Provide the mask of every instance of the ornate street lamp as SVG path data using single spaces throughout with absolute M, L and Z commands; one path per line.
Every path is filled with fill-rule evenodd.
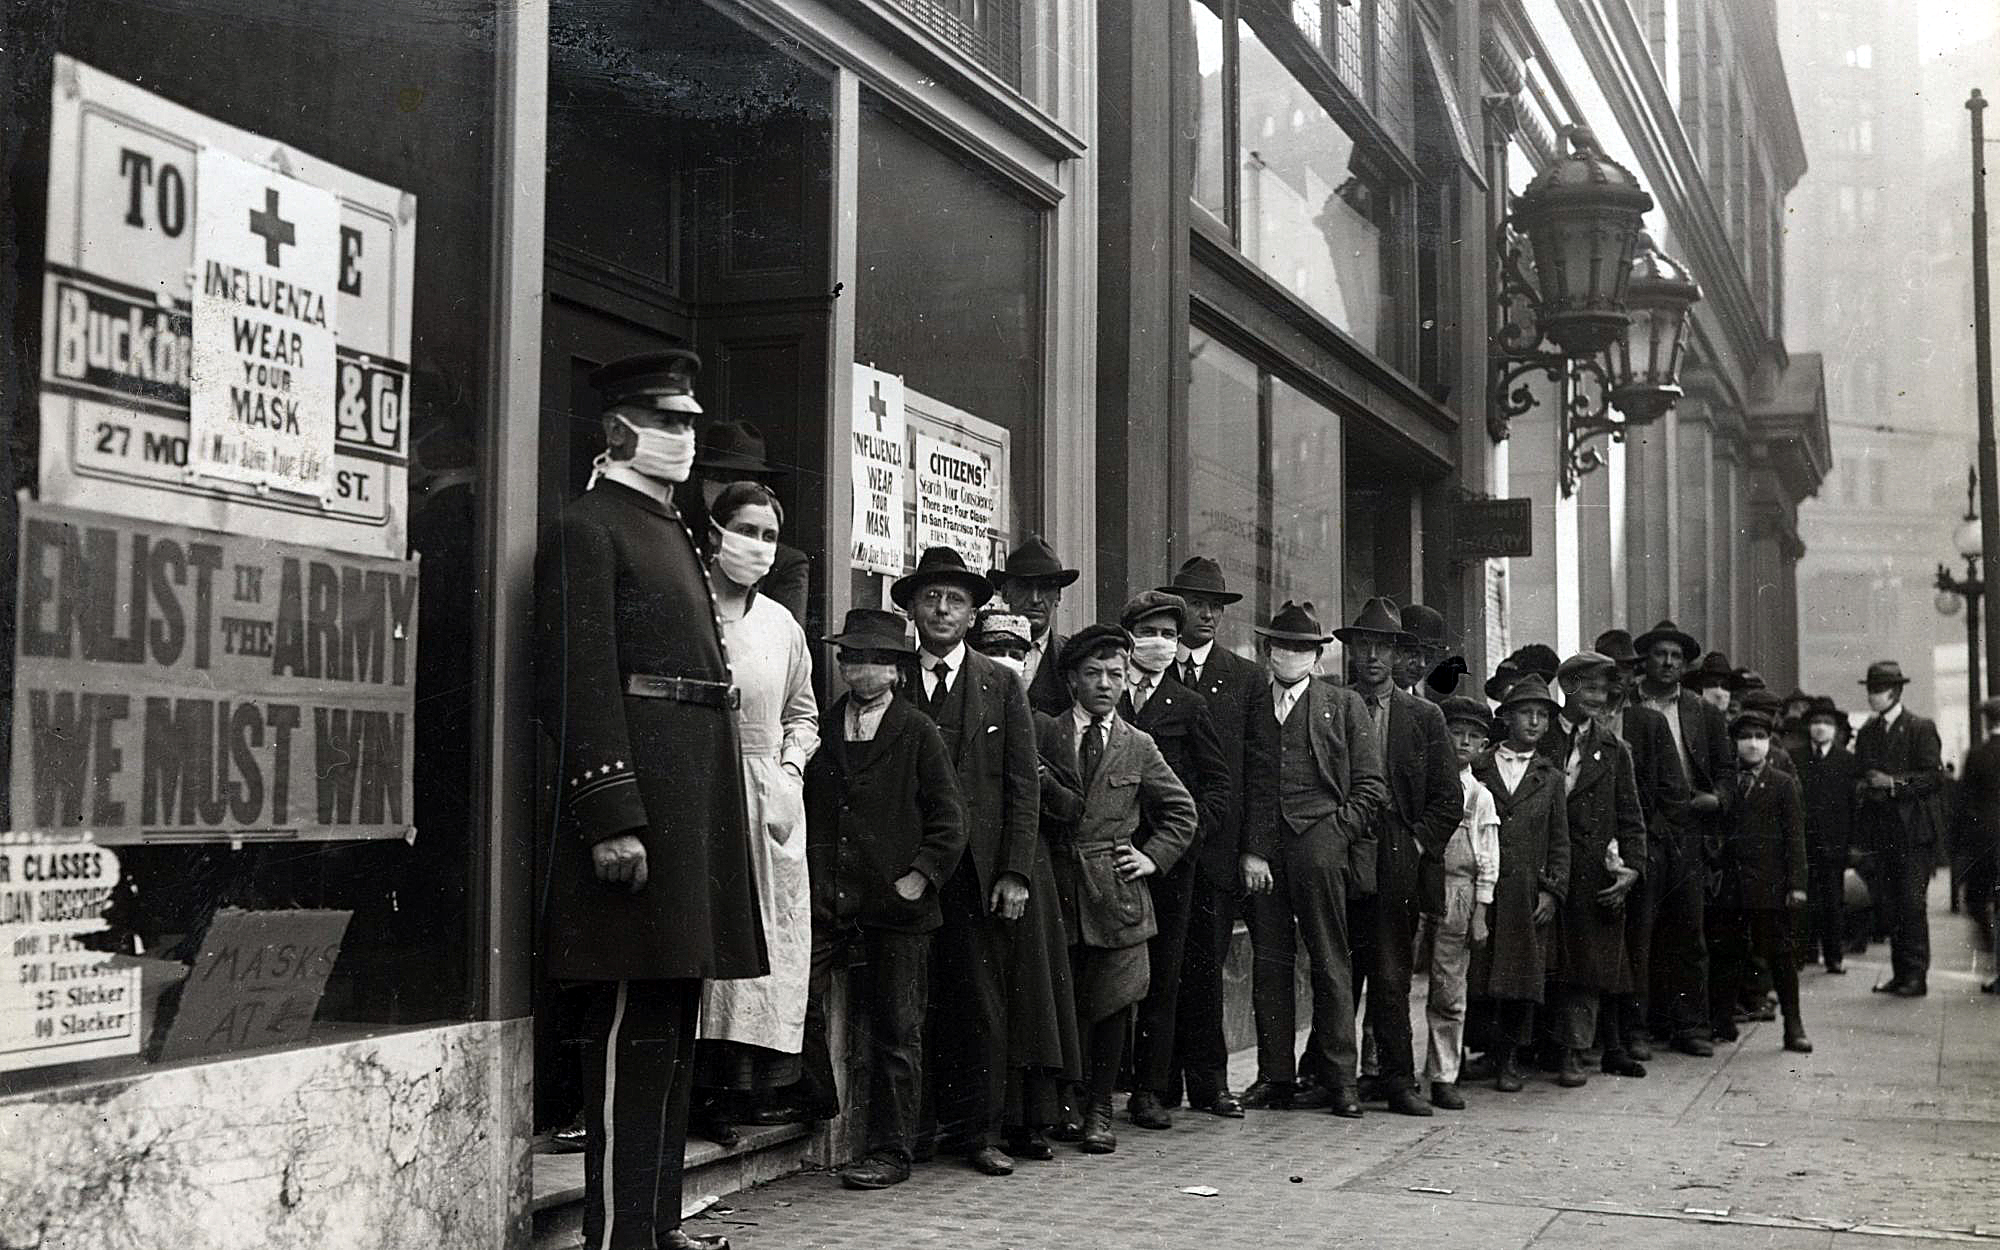
M 1968 703 L 1971 735 L 1968 742 L 1976 744 L 1983 739 L 1979 705 L 1983 698 L 1980 656 L 1981 610 L 1985 588 L 1980 572 L 1983 549 L 1981 522 L 1974 504 L 1977 488 L 1977 470 L 1969 467 L 1966 512 L 1954 535 L 1954 548 L 1967 565 L 1964 579 L 1954 578 L 1945 564 L 1940 562 L 1936 571 L 1934 605 L 1941 615 L 1956 615 L 1962 600 L 1966 608 L 1967 629 Z
M 1588 128 L 1573 126 L 1565 131 L 1572 152 L 1543 170 L 1515 201 L 1512 214 L 1496 231 L 1495 324 L 1492 335 L 1493 377 L 1488 430 L 1497 441 L 1508 436 L 1510 420 L 1532 409 L 1537 401 L 1523 379 L 1536 372 L 1567 389 L 1558 411 L 1562 491 L 1572 494 L 1578 477 L 1605 462 L 1588 441 L 1601 435 L 1621 439 L 1626 428 L 1659 419 L 1679 397 L 1678 373 L 1684 350 L 1688 309 L 1701 295 L 1684 267 L 1661 253 L 1641 230 L 1643 215 L 1654 203 L 1629 170 L 1604 155 Z

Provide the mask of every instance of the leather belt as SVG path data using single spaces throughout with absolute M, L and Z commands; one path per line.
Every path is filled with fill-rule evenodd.
M 679 702 L 736 710 L 740 703 L 739 690 L 729 683 L 679 677 L 670 677 L 647 674 L 630 674 L 627 679 L 625 693 L 634 697 L 667 699 Z

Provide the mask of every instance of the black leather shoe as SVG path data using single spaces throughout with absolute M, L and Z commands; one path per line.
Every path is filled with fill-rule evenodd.
M 1014 1160 L 998 1147 L 993 1145 L 984 1145 L 976 1148 L 968 1154 L 968 1163 L 974 1170 L 991 1177 L 1002 1177 L 1011 1175 L 1014 1170 Z
M 1190 1103 L 1191 1108 L 1224 1118 L 1244 1118 L 1244 1103 L 1225 1087 L 1210 1100 L 1204 1103 Z
M 738 1118 L 738 1123 L 762 1126 L 779 1126 L 809 1122 L 821 1117 L 814 1115 L 810 1109 L 800 1104 L 788 1101 L 757 1107 Z
M 1631 1056 L 1630 1052 L 1606 1051 L 1600 1062 L 1600 1068 L 1606 1074 L 1632 1078 L 1643 1078 L 1648 1074 L 1644 1065 Z
M 1825 965 L 1825 972 L 1830 975 L 1845 975 L 1846 971 L 1843 961 L 1836 959 L 1827 962 Z
M 1497 1056 L 1490 1051 L 1465 1061 L 1461 1066 L 1460 1081 L 1479 1081 L 1492 1080 L 1498 1075 L 1499 1065 Z
M 711 1142 L 727 1150 L 740 1144 L 741 1136 L 733 1124 L 722 1119 L 719 1113 L 711 1108 L 705 1108 L 690 1115 L 688 1129 L 691 1134 Z
M 1362 1101 L 1382 1101 L 1391 1094 L 1391 1085 L 1380 1074 L 1364 1074 L 1358 1078 L 1356 1096 Z
M 1784 1031 L 1783 1046 L 1786 1051 L 1803 1054 L 1812 1054 L 1813 1047 L 1804 1030 L 1802 1025 L 1788 1020 Z
M 2000 977 L 1981 986 L 1981 992 L 1988 994 L 2000 994 Z
M 1241 1095 L 1240 1104 L 1244 1108 L 1261 1109 L 1288 1110 L 1292 1108 L 1296 1087 L 1291 1083 L 1272 1082 L 1259 1078 Z
M 1515 1053 L 1510 1049 L 1502 1054 L 1497 1062 L 1494 1083 L 1495 1091 L 1511 1093 L 1521 1092 L 1525 1086 L 1525 1078 Z
M 838 1173 L 841 1183 L 849 1188 L 861 1190 L 879 1190 L 903 1183 L 909 1179 L 910 1169 L 907 1163 L 888 1155 L 870 1155 L 849 1165 Z
M 656 1243 L 660 1250 L 730 1250 L 730 1243 L 727 1237 L 722 1235 L 692 1235 L 681 1229 L 667 1231 Z
M 1922 979 L 1902 982 L 1891 988 L 1888 992 L 1898 997 L 1911 998 L 1923 997 L 1927 995 L 1927 984 Z
M 1557 1084 L 1564 1088 L 1577 1088 L 1586 1084 L 1588 1077 L 1582 1066 L 1578 1052 L 1572 1049 L 1564 1049 L 1557 1073 Z
M 1433 1080 L 1430 1085 L 1429 1096 L 1430 1103 L 1437 1108 L 1452 1111 L 1464 1110 L 1466 1103 L 1456 1084 Z
M 1642 1036 L 1628 1036 L 1625 1040 L 1625 1053 L 1635 1060 L 1643 1062 L 1651 1060 L 1654 1056 L 1653 1050 L 1648 1040 Z
M 1051 1140 L 1069 1143 L 1073 1143 L 1081 1140 L 1083 1129 L 1082 1120 L 1073 1113 L 1066 1111 L 1063 1118 L 1050 1128 L 1047 1135 Z
M 1427 1101 L 1420 1097 L 1415 1089 L 1407 1087 L 1399 1087 L 1386 1091 L 1384 1100 L 1388 1111 L 1407 1116 L 1428 1118 L 1434 1116 L 1434 1109 Z
M 1733 1043 L 1739 1040 L 1740 1034 L 1734 1021 L 1718 1021 L 1713 1025 L 1712 1030 L 1715 1041 L 1722 1043 Z
M 1330 1114 L 1343 1118 L 1354 1119 L 1362 1118 L 1363 1110 L 1358 1098 L 1352 1093 L 1344 1091 L 1326 1091 L 1326 1105 Z M 1430 1114 L 1427 1108 L 1424 1114 Z
M 1892 994 L 1898 993 L 1904 982 L 1898 977 L 1892 977 L 1889 981 L 1877 984 L 1871 987 L 1872 992 Z
M 1049 1161 L 1054 1159 L 1054 1152 L 1048 1137 L 1041 1130 L 1027 1130 L 1009 1134 L 1007 1141 L 1007 1153 L 1018 1159 L 1034 1161 Z
M 1714 1046 L 1710 1040 L 1693 1033 L 1686 1033 L 1675 1036 L 1672 1043 L 1673 1049 L 1683 1054 L 1695 1057 L 1709 1058 L 1714 1056 Z
M 1295 1089 L 1291 1105 L 1293 1109 L 1310 1110 L 1319 1109 L 1331 1105 L 1335 1094 L 1324 1086 L 1309 1082 L 1301 1082 Z
M 1115 1152 L 1117 1143 L 1112 1127 L 1111 1103 L 1107 1099 L 1092 1105 L 1086 1113 L 1079 1149 L 1084 1153 L 1095 1154 L 1107 1154 Z
M 1149 1091 L 1140 1091 L 1133 1094 L 1128 1103 L 1128 1114 L 1136 1127 L 1151 1130 L 1170 1130 L 1173 1123 L 1172 1118 L 1157 1095 Z

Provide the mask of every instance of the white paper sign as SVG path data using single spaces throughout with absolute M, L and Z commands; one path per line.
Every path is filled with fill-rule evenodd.
M 284 536 L 288 541 L 399 560 L 406 555 L 409 366 L 417 207 L 415 197 L 249 131 L 231 127 L 61 55 L 53 73 L 40 394 L 39 497 L 45 502 L 225 533 Z M 191 436 L 192 306 L 202 292 L 197 240 L 208 228 L 238 227 L 242 270 L 279 276 L 326 297 L 326 326 L 336 333 L 331 468 L 307 494 L 199 469 Z M 256 187 L 226 177 L 220 189 L 206 184 L 209 153 L 228 154 L 258 173 Z M 333 223 L 303 203 L 301 187 L 337 205 Z M 251 211 L 260 211 L 272 238 L 252 233 Z M 294 278 L 307 254 L 319 277 Z
M 339 270 L 339 204 L 337 195 L 212 148 L 203 148 L 196 159 L 201 196 L 197 205 L 190 392 L 190 464 L 196 473 L 322 497 L 331 493 L 335 432 L 337 282 Z
M 898 575 L 905 570 L 901 509 L 904 485 L 905 429 L 904 394 L 902 378 L 858 363 L 854 367 L 854 414 L 851 444 L 851 479 L 853 503 L 851 521 L 850 566 L 870 572 Z
M 960 447 L 920 432 L 913 432 L 914 472 L 916 487 L 916 546 L 920 550 L 936 546 L 955 548 L 971 570 L 984 575 L 991 565 L 992 544 L 989 538 L 1002 485 L 993 457 L 985 452 Z
M 131 960 L 84 948 L 81 937 L 107 928 L 101 912 L 119 878 L 119 863 L 113 851 L 83 839 L 44 835 L 0 834 L 0 1071 L 67 1063 L 137 1052 L 142 1038 L 141 971 Z

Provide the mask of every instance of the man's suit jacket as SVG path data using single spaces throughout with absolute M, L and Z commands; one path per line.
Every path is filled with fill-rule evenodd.
M 1443 911 L 1442 856 L 1463 815 L 1463 792 L 1458 766 L 1441 711 L 1436 705 L 1400 689 L 1389 693 L 1388 737 L 1381 750 L 1390 798 L 1377 825 L 1377 892 L 1386 898 L 1413 898 L 1428 911 Z
M 939 725 L 955 766 L 968 816 L 967 859 L 974 865 L 982 901 L 999 875 L 1011 871 L 1026 881 L 1031 876 L 1040 818 L 1040 785 L 1037 746 L 1033 717 L 1018 678 L 969 646 L 964 652 L 963 669 L 953 680 L 964 685 L 964 712 L 954 740 L 953 726 Z M 914 693 L 922 694 L 921 676 Z
M 1690 786 L 1693 794 L 1710 793 L 1716 795 L 1725 813 L 1733 804 L 1738 760 L 1724 714 L 1692 692 L 1684 690 L 1678 696 L 1680 726 L 1691 764 Z
M 1874 839 L 1874 850 L 1934 846 L 1943 830 L 1939 799 L 1942 770 L 1940 738 L 1935 723 L 1905 708 L 1893 724 L 1885 727 L 1879 715 L 1863 725 L 1856 738 L 1856 755 L 1861 773 L 1879 769 L 1897 782 L 1894 797 L 1878 798 L 1868 789 L 1861 790 L 1860 822 Z
M 1069 691 L 1060 671 L 1060 655 L 1067 638 L 1051 629 L 1045 636 L 1046 640 L 1042 657 L 1027 690 L 1027 698 L 1032 710 L 1053 716 L 1059 716 L 1070 709 L 1072 701 Z
M 1120 699 L 1118 711 L 1121 718 L 1152 737 L 1160 752 L 1197 804 L 1200 817 L 1194 846 L 1200 845 L 1226 822 L 1236 803 L 1216 726 L 1202 697 L 1173 678 L 1170 672 L 1163 672 L 1144 706 L 1134 713 L 1129 692 Z M 1151 826 L 1142 826 L 1141 849 L 1152 834 Z
M 1312 750 L 1321 778 L 1340 803 L 1327 822 L 1346 842 L 1358 894 L 1374 893 L 1376 820 L 1389 802 L 1389 792 L 1372 717 L 1358 694 L 1317 677 L 1310 677 L 1290 716 L 1306 716 Z M 1277 839 L 1292 836 L 1280 831 L 1280 821 L 1276 821 L 1261 839 L 1254 830 L 1246 830 L 1244 852 L 1270 859 L 1277 849 Z
M 1628 992 L 1632 986 L 1623 912 L 1609 910 L 1597 902 L 1596 894 L 1613 883 L 1613 875 L 1606 864 L 1608 846 L 1615 837 L 1623 864 L 1644 874 L 1647 864 L 1647 832 L 1629 747 L 1620 736 L 1593 729 L 1584 740 L 1576 784 L 1567 788 L 1567 827 L 1571 845 L 1570 882 L 1559 925 L 1562 955 L 1558 973 L 1565 984 L 1616 993 Z M 1542 742 L 1546 755 L 1565 778 L 1573 734 L 1580 731 L 1559 717 Z
M 1176 865 L 1195 840 L 1200 819 L 1193 799 L 1174 773 L 1150 736 L 1113 714 L 1107 722 L 1104 750 L 1093 775 L 1083 777 L 1084 807 L 1070 840 L 1053 852 L 1066 929 L 1073 943 L 1116 950 L 1149 940 L 1158 931 L 1151 891 L 1144 878 L 1125 882 L 1115 868 L 1115 855 L 1122 846 L 1137 845 L 1164 875 Z M 1057 717 L 1047 745 L 1052 758 L 1082 777 L 1077 727 L 1073 714 Z M 1151 833 L 1142 846 L 1134 840 L 1142 818 Z
M 1679 760 L 1669 724 L 1663 715 L 1644 706 L 1628 705 L 1621 714 L 1620 733 L 1631 751 L 1640 798 L 1648 830 L 1650 851 L 1654 864 L 1661 863 L 1666 831 L 1683 828 L 1688 817 L 1689 782 Z
M 1276 845 L 1279 739 L 1273 708 L 1269 678 L 1261 665 L 1216 645 L 1211 648 L 1207 664 L 1201 668 L 1196 689 L 1205 699 L 1221 740 L 1235 801 L 1222 824 L 1208 828 L 1196 852 L 1201 870 L 1213 886 L 1226 892 L 1237 891 L 1240 881 L 1240 854 L 1254 841 L 1267 847 Z
M 1996 838 L 2000 838 L 2000 738 L 1989 735 L 1967 752 L 1961 772 L 1958 826 L 1966 835 L 1965 847 L 1971 852 L 1989 856 L 1994 854 Z
M 1806 835 L 1810 855 L 1823 867 L 1845 868 L 1855 840 L 1854 817 L 1861 771 L 1855 755 L 1843 746 L 1831 745 L 1824 760 L 1817 757 L 1810 746 L 1796 759 L 1805 807 Z

